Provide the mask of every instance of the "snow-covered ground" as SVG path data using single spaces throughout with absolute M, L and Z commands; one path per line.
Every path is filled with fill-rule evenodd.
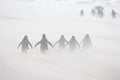
M 116 5 L 100 3 L 96 2 L 94 3 L 80 4 L 76 4 L 77 0 L 73 1 L 74 0 L 38 0 L 32 1 L 34 0 L 10 0 L 12 1 L 4 0 L 0 0 L 0 56 L 0 80 L 120 80 L 120 44 L 120 17 L 119 15 L 116 19 L 112 19 L 110 15 L 111 9 L 115 9 L 116 11 L 120 13 L 120 8 L 119 10 L 120 5 L 116 4 Z M 47 37 L 52 43 L 53 45 L 56 42 L 63 33 L 68 41 L 72 37 L 70 36 L 75 35 L 80 44 L 80 42 L 87 33 L 89 33 L 92 40 L 93 46 L 90 50 L 85 51 L 79 50 L 75 52 L 69 52 L 68 50 L 64 51 L 60 51 L 55 49 L 50 49 L 47 54 L 41 54 L 38 47 L 31 50 L 26 54 L 22 54 L 20 50 L 17 50 L 17 46 L 24 36 L 24 35 L 28 35 L 29 39 L 34 46 L 39 40 L 40 40 L 43 33 L 45 33 Z M 91 9 L 96 5 L 100 5 L 104 6 L 105 10 L 105 17 L 103 18 L 93 17 L 90 13 Z M 85 17 L 81 17 L 80 18 L 79 13 L 81 9 L 84 9 L 85 13 Z

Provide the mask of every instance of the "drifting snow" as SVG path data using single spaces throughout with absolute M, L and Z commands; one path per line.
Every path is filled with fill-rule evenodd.
M 0 4 L 0 34 L 1 38 L 0 45 L 1 50 L 0 51 L 0 71 L 1 69 L 0 76 L 0 80 L 119 80 L 120 68 L 119 70 L 120 66 L 119 60 L 120 54 L 119 46 L 120 48 L 120 35 L 119 28 L 120 30 L 119 24 L 120 19 L 119 15 L 115 20 L 110 17 L 110 12 L 113 8 L 118 11 L 119 11 L 119 6 L 108 5 L 102 4 L 101 5 L 105 7 L 105 17 L 100 19 L 98 17 L 94 17 L 90 14 L 90 10 L 97 4 L 91 4 L 93 3 L 80 5 L 74 4 L 77 2 L 69 1 L 64 1 L 60 2 L 54 1 L 41 1 L 37 0 L 32 2 L 24 1 L 23 2 L 17 1 L 1 1 Z M 72 37 L 70 36 L 75 35 L 78 41 L 80 42 L 83 38 L 86 33 L 89 33 L 91 37 L 93 43 L 93 47 L 90 49 L 86 51 L 82 51 L 81 49 L 74 52 L 69 52 L 69 50 L 63 51 L 56 50 L 56 46 L 54 49 L 50 49 L 47 54 L 41 54 L 38 47 L 31 50 L 26 54 L 22 54 L 19 49 L 17 51 L 17 47 L 19 43 L 22 39 L 24 35 L 28 35 L 29 39 L 32 43 L 34 45 L 40 40 L 43 33 L 45 33 L 46 34 L 48 39 L 54 44 L 59 38 L 63 33 L 68 41 Z M 80 17 L 79 14 L 80 9 L 84 9 L 85 13 L 85 17 Z

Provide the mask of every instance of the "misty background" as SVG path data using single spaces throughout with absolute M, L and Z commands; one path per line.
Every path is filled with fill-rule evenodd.
M 119 80 L 120 78 L 120 48 L 120 15 L 113 19 L 110 14 L 112 9 L 119 13 L 120 13 L 120 0 L 0 0 L 0 57 L 0 80 Z M 61 35 L 64 35 L 68 42 L 73 34 L 79 43 L 84 38 L 85 34 L 89 34 L 93 45 L 92 48 L 85 51 L 79 50 L 79 49 L 71 53 L 69 50 L 62 51 L 57 48 L 57 46 L 54 48 L 50 48 L 46 54 L 41 54 L 39 47 L 35 48 L 32 51 L 31 49 L 25 54 L 22 53 L 21 50 L 17 50 L 18 45 L 25 35 L 28 35 L 28 37 L 33 46 L 39 41 L 40 41 L 43 33 L 45 33 L 48 40 L 53 44 L 59 39 Z M 91 15 L 91 9 L 99 5 L 104 7 L 104 11 L 105 17 L 101 18 Z M 84 11 L 84 16 L 80 16 L 80 11 L 82 8 Z

